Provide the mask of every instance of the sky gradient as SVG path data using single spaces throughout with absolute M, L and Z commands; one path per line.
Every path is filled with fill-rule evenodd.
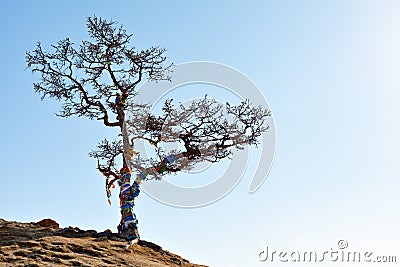
M 64 119 L 55 116 L 60 104 L 54 101 L 40 101 L 31 84 L 38 79 L 25 69 L 25 52 L 34 49 L 38 40 L 47 48 L 62 38 L 68 37 L 77 44 L 87 38 L 85 18 L 94 15 L 118 21 L 134 34 L 133 43 L 138 48 L 159 45 L 168 48 L 169 62 L 211 61 L 228 65 L 241 71 L 256 83 L 265 96 L 272 111 L 276 129 L 276 154 L 271 172 L 263 186 L 254 194 L 247 193 L 252 176 L 249 170 L 233 191 L 221 200 L 211 205 L 196 209 L 182 209 L 166 206 L 142 194 L 135 203 L 142 238 L 156 243 L 194 262 L 215 266 L 309 266 L 301 263 L 268 263 L 258 261 L 258 255 L 264 245 L 283 250 L 325 250 L 336 247 L 339 240 L 347 240 L 351 250 L 370 250 L 382 255 L 397 255 L 400 262 L 399 174 L 400 128 L 399 115 L 400 53 L 400 1 L 344 1 L 233 1 L 213 1 L 27 1 L 23 4 L 4 0 L 0 13 L 1 31 L 1 98 L 2 130 L 0 162 L 2 171 L 0 193 L 0 217 L 8 220 L 37 221 L 50 216 L 63 226 L 77 226 L 84 229 L 115 230 L 120 217 L 118 205 L 107 206 L 103 178 L 96 169 L 96 162 L 86 155 L 102 138 L 116 134 L 97 122 L 81 118 Z M 341 266 L 337 263 L 326 262 L 316 266 Z M 367 266 L 383 266 L 371 263 Z

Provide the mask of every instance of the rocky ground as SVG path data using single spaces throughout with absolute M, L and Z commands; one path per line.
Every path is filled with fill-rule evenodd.
M 139 267 L 156 266 L 196 266 L 200 267 L 205 265 L 199 265 L 193 264 L 179 256 L 162 249 L 161 247 L 153 243 L 141 240 L 136 244 L 127 247 L 128 243 L 109 230 L 102 232 L 97 232 L 93 230 L 83 230 L 71 227 L 61 229 L 55 221 L 48 219 L 35 223 L 21 223 L 0 219 L 0 266 L 25 266 L 27 267 L 42 266 L 135 266 Z

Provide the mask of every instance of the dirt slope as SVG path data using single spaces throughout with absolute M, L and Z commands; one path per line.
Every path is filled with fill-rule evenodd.
M 181 257 L 164 250 L 159 246 L 153 243 L 142 240 L 135 244 L 127 248 L 127 243 L 125 240 L 118 238 L 117 234 L 107 231 L 99 233 L 93 230 L 87 231 L 71 227 L 60 229 L 57 223 L 51 220 L 43 220 L 37 223 L 23 223 L 8 221 L 0 219 L 0 266 L 24 266 L 28 267 L 41 266 L 132 266 L 144 267 L 151 266 L 205 266 L 190 263 Z

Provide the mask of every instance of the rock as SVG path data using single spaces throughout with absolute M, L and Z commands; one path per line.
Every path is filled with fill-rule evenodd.
M 75 227 L 67 227 L 69 228 L 64 228 L 58 231 L 57 234 L 58 235 L 66 237 L 71 237 L 71 238 L 75 237 L 79 237 L 80 235 L 79 230 L 80 232 L 80 229 Z
M 117 234 L 112 232 L 110 229 L 108 229 L 102 232 L 98 233 L 97 233 L 95 237 L 99 238 L 100 237 L 106 236 L 107 237 L 116 236 Z
M 66 237 L 74 238 L 81 237 L 97 237 L 98 235 L 97 231 L 93 230 L 82 230 L 77 227 L 66 227 L 68 228 L 64 228 L 56 232 L 56 235 L 60 235 Z
M 19 246 L 22 247 L 31 247 L 29 248 L 35 247 L 39 247 L 41 246 L 39 242 L 33 241 L 21 241 L 23 242 L 19 242 Z
M 25 257 L 30 254 L 29 250 L 25 250 L 21 249 L 22 250 L 18 250 L 14 251 L 13 255 L 14 254 L 16 256 L 20 256 Z
M 188 263 L 188 261 L 179 256 L 162 249 L 159 245 L 143 240 L 139 240 L 137 244 L 131 246 L 127 249 L 128 242 L 109 229 L 99 233 L 94 230 L 82 230 L 76 227 L 70 227 L 59 229 L 54 223 L 43 221 L 36 223 L 23 223 L 6 221 L 0 218 L 0 266 L 28 266 L 32 267 L 43 266 L 50 266 L 54 267 L 63 266 L 102 266 L 106 267 L 117 266 L 131 266 L 150 267 L 175 266 L 198 267 L 205 266 Z
M 96 237 L 98 233 L 96 232 L 98 231 L 92 230 L 84 230 L 82 233 L 83 236 L 90 237 Z
M 55 221 L 51 219 L 47 218 L 49 219 L 44 219 L 36 223 L 43 227 L 50 227 L 55 229 L 59 229 L 59 224 Z
M 139 239 L 138 244 L 143 247 L 148 247 L 156 251 L 161 251 L 162 249 L 162 247 L 158 245 L 151 242 L 149 242 L 144 240 L 140 240 Z
M 104 241 L 108 241 L 108 237 L 106 236 L 102 236 L 95 238 L 94 241 L 99 242 Z
M 123 238 L 118 236 L 113 236 L 109 237 L 110 240 L 122 242 L 126 242 L 127 241 Z

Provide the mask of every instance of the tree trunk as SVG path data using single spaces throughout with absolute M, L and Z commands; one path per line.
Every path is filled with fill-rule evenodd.
M 131 178 L 131 171 L 128 166 L 124 163 L 124 167 L 120 170 L 120 179 L 119 183 L 120 187 L 120 192 L 119 199 L 120 197 L 121 219 L 120 223 L 118 226 L 118 231 L 119 235 L 129 241 L 137 240 L 140 238 L 137 226 L 138 222 L 135 215 L 132 210 L 134 205 L 134 199 L 138 196 L 140 191 L 139 186 L 135 180 L 132 185 L 130 184 Z
M 124 102 L 118 103 L 117 107 L 118 113 L 118 118 L 121 123 L 121 132 L 123 139 L 123 167 L 120 171 L 120 178 L 119 182 L 120 190 L 119 199 L 120 197 L 121 220 L 118 226 L 118 231 L 121 237 L 125 238 L 126 240 L 131 241 L 138 240 L 140 237 L 137 226 L 138 222 L 134 213 L 133 214 L 134 199 L 138 196 L 140 192 L 138 183 L 134 181 L 131 186 L 131 178 L 132 172 L 130 164 L 129 165 L 130 160 L 127 156 L 128 151 L 127 151 L 130 147 L 129 141 L 128 134 L 125 123 L 125 114 L 124 110 L 125 102 L 127 96 L 125 96 L 125 99 L 120 99 Z

